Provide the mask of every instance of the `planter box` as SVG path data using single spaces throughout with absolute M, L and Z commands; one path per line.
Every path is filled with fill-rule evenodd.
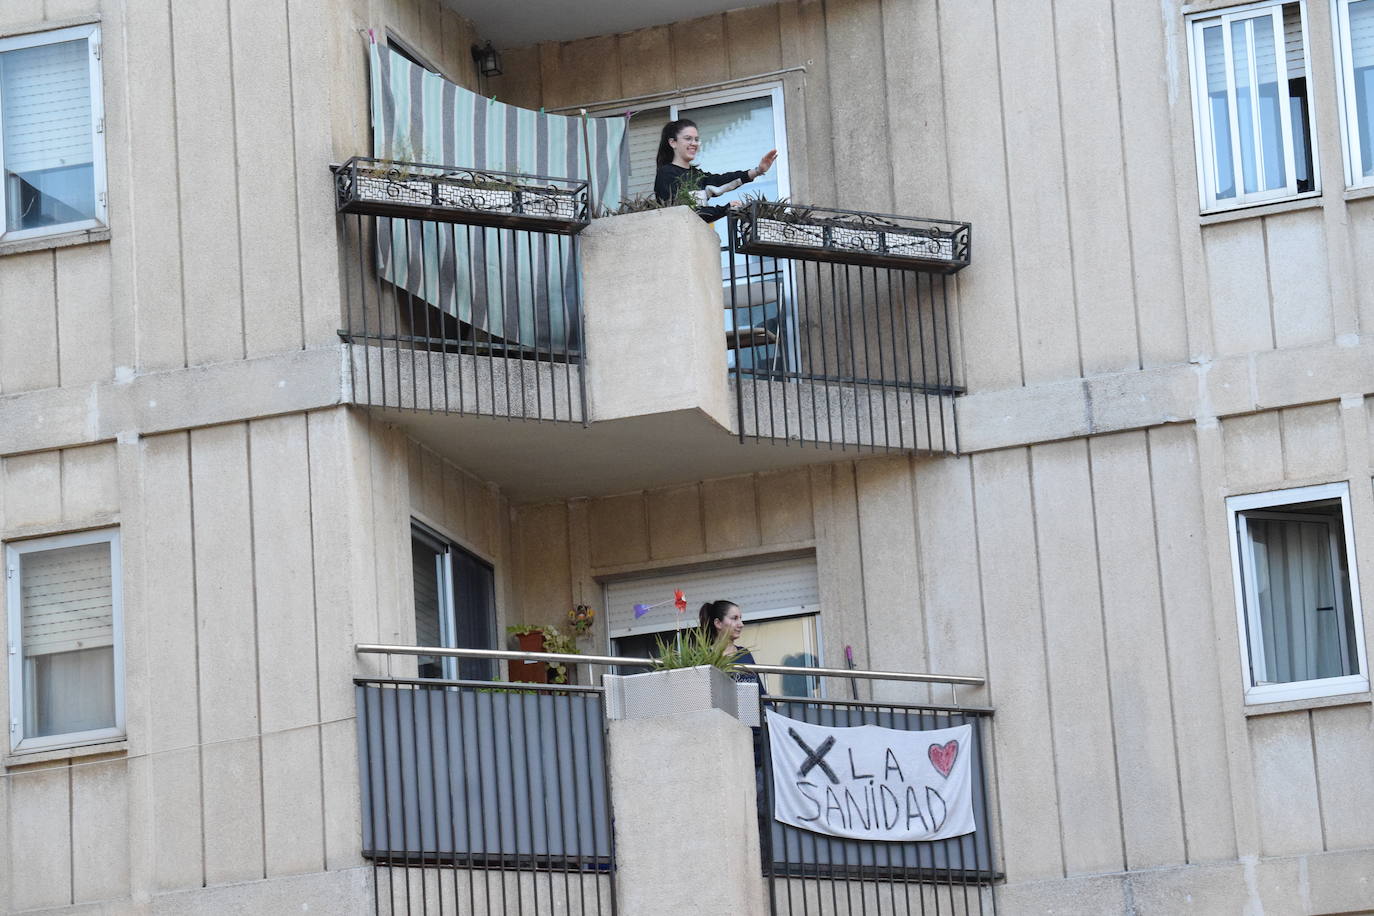
M 737 717 L 742 723 L 751 727 L 761 727 L 760 696 L 760 683 L 755 681 L 751 682 L 735 682 L 737 706 Z
M 739 713 L 737 685 L 731 677 L 713 666 L 687 668 L 620 676 L 604 675 L 607 718 L 613 720 L 648 718 L 676 715 L 710 709 L 720 709 L 736 717 Z
M 588 224 L 590 208 L 587 182 L 578 180 L 439 166 L 354 157 L 335 169 L 337 208 L 340 212 L 399 218 L 540 231 L 561 234 L 576 234 Z
M 756 201 L 730 215 L 733 250 L 743 254 L 952 274 L 970 263 L 971 225 L 954 221 L 873 214 L 785 204 Z

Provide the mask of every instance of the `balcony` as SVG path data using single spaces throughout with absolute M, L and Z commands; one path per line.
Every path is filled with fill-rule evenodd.
M 629 672 L 653 663 L 649 660 L 481 650 L 359 645 L 359 654 L 392 656 L 393 666 L 415 655 L 574 663 L 581 683 L 561 685 L 505 684 L 420 678 L 357 678 L 363 855 L 373 863 L 378 912 L 568 912 L 587 913 L 648 912 L 635 906 L 647 896 L 672 913 L 676 890 L 654 882 L 667 871 L 698 883 L 703 862 L 683 860 L 681 850 L 728 843 L 709 796 L 698 799 L 706 823 L 715 825 L 714 839 L 689 836 L 680 796 L 704 780 L 693 763 L 663 756 L 662 743 L 692 735 L 704 720 L 656 711 L 648 732 L 607 714 L 605 666 Z M 759 803 L 743 820 L 759 831 L 746 884 L 762 878 L 772 913 L 996 912 L 992 884 L 1000 878 L 991 839 L 986 763 L 991 750 L 990 709 L 958 705 L 956 687 L 982 685 L 978 677 L 752 665 L 763 676 L 803 675 L 840 685 L 885 682 L 884 695 L 910 694 L 910 702 L 857 700 L 832 698 L 770 696 L 738 705 L 739 720 L 757 722 L 766 707 L 799 722 L 828 726 L 876 725 L 899 733 L 970 726 L 972 832 L 927 843 L 845 839 L 788 826 L 774 819 L 772 761 L 764 728 L 751 766 L 746 729 L 722 716 L 715 721 L 745 747 L 737 759 L 714 763 L 706 782 L 731 786 Z M 927 684 L 950 689 L 950 706 L 922 698 Z M 646 775 L 663 789 L 643 794 Z
M 355 159 L 335 169 L 346 299 L 344 321 L 351 402 L 371 409 L 523 500 L 607 493 L 693 477 L 720 476 L 833 460 L 835 450 L 947 454 L 958 450 L 954 304 L 949 277 L 969 263 L 971 230 L 967 224 L 755 202 L 730 217 L 727 245 L 686 208 L 661 209 L 590 220 L 585 185 L 536 176 Z

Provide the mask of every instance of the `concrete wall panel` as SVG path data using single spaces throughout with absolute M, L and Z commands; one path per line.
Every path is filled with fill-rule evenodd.
M 1346 453 L 1338 404 L 1330 403 L 1299 408 L 1291 408 L 1280 412 L 1283 445 L 1284 475 L 1289 480 L 1306 480 L 1318 478 L 1335 478 L 1343 473 L 1347 468 Z
M 512 611 L 517 622 L 549 624 L 562 627 L 567 612 L 574 604 L 570 582 L 568 516 L 566 504 L 549 503 L 515 509 L 515 596 Z
M 120 501 L 118 471 L 115 446 L 109 443 L 80 448 L 66 449 L 61 452 L 62 480 L 62 512 L 64 519 L 77 524 L 84 520 L 113 515 L 118 512 Z
M 825 30 L 830 101 L 836 116 L 832 122 L 832 147 L 840 197 L 835 204 L 846 209 L 868 210 L 883 213 L 892 211 L 891 185 L 892 165 L 888 154 L 886 94 L 881 89 L 885 81 L 884 57 L 875 51 L 882 48 L 882 22 L 880 5 L 869 0 L 829 0 L 825 4 Z M 864 175 L 870 179 L 860 182 L 846 181 L 844 177 L 852 174 Z
M 996 803 L 1003 830 L 999 838 L 1008 880 L 1017 881 L 1063 875 L 1065 864 L 1061 841 L 1058 792 L 1052 787 L 1056 752 L 1043 738 L 1052 731 L 1047 665 L 1039 597 L 1032 585 L 1037 579 L 1033 507 L 1030 498 L 1028 454 L 1024 449 L 976 455 L 972 458 L 976 516 L 999 519 L 995 524 L 979 524 L 977 537 L 985 625 L 990 635 L 987 648 L 991 698 L 998 710 L 994 748 L 997 773 Z
M 359 839 L 362 834 L 357 757 L 357 726 L 351 719 L 323 723 L 319 730 L 323 780 L 322 803 L 325 867 L 331 870 L 363 864 Z
M 111 249 L 104 244 L 56 250 L 53 254 L 57 313 L 58 368 L 62 385 L 77 385 L 109 380 L 114 370 L 113 316 L 114 304 L 111 294 Z
M 1118 870 L 1124 867 L 1118 771 L 1113 732 L 1095 529 L 1092 483 L 1086 442 L 1079 440 L 1033 447 L 1030 454 L 1039 572 L 1040 613 L 1044 621 L 1044 637 L 1051 708 L 1066 873 L 1070 875 Z
M 1354 761 L 1374 761 L 1374 717 L 1368 704 L 1316 710 L 1312 712 L 1313 750 L 1320 801 L 1324 848 L 1329 849 L 1350 849 L 1374 845 L 1374 825 L 1366 814 L 1374 805 L 1374 783 L 1369 779 L 1367 767 L 1346 765 Z
M 11 457 L 3 460 L 3 481 L 4 521 L 10 531 L 28 526 L 54 526 L 61 520 L 61 468 L 60 453 L 54 451 Z
M 247 427 L 244 423 L 196 430 L 191 433 L 191 457 L 199 668 L 201 683 L 215 686 L 213 694 L 201 695 L 202 737 L 223 740 L 257 734 L 259 725 L 258 666 L 250 504 Z
M 1327 266 L 1327 244 L 1320 211 L 1300 211 L 1271 216 L 1264 219 L 1266 257 L 1272 302 L 1275 340 L 1278 347 L 1290 347 L 1329 341 L 1333 335 L 1333 313 Z
M 1210 572 L 1196 437 L 1187 426 L 1169 426 L 1149 431 L 1150 482 L 1156 526 L 1155 543 L 1158 556 L 1176 740 L 1180 748 L 1178 769 L 1188 857 L 1189 862 L 1229 860 L 1236 854 L 1235 828 L 1229 792 L 1218 788 L 1229 783 L 1224 714 L 1240 702 L 1239 690 L 1221 691 L 1218 652 L 1230 649 L 1218 643 L 1210 614 L 1205 611 Z
M 10 780 L 8 832 L 10 836 L 9 900 L 12 911 L 64 905 L 72 902 L 70 795 L 70 774 L 66 767 L 47 767 L 8 775 Z
M 263 734 L 261 741 L 261 753 L 265 863 L 267 877 L 322 871 L 325 867 L 325 848 L 320 735 L 318 726 Z
M 154 753 L 147 768 L 147 795 L 151 800 L 150 814 L 152 881 L 154 890 L 169 890 L 202 886 L 205 882 L 204 859 L 204 820 L 200 752 L 196 747 Z
M 861 550 L 858 507 L 853 466 L 847 463 L 811 469 L 812 500 L 817 541 L 828 546 L 817 553 L 818 582 L 823 616 L 825 666 L 842 667 L 846 664 L 844 646 L 853 645 L 855 666 L 870 668 Z
M 805 190 L 806 200 L 821 205 L 835 206 L 837 198 L 837 176 L 833 167 L 832 118 L 825 30 L 825 10 L 821 0 L 800 0 L 795 6 L 796 16 L 784 15 L 780 19 L 784 42 L 800 49 L 798 60 L 806 66 L 802 97 L 806 130 L 806 142 L 802 151 L 791 153 L 793 160 L 803 167 L 797 170 L 804 173 L 796 183 L 799 191 Z
M 593 548 L 591 558 L 592 566 L 599 567 L 648 560 L 648 531 L 644 501 L 641 494 L 627 494 L 594 501 L 590 504 L 590 524 Z
M 1203 233 L 1215 350 L 1218 356 L 1273 348 L 1274 338 L 1271 315 L 1263 234 L 1260 227 L 1251 221 L 1206 226 Z
M 1228 419 L 1222 423 L 1225 451 L 1225 479 L 1229 488 L 1234 491 L 1272 485 L 1283 478 L 1283 450 L 1278 413 L 1270 412 Z
M 142 443 L 143 518 L 159 520 L 143 532 L 145 562 L 139 573 L 145 594 L 155 596 L 159 612 L 155 621 L 149 607 L 127 604 L 127 613 L 145 618 L 146 670 L 128 672 L 132 682 L 145 685 L 147 700 L 147 722 L 131 722 L 133 728 L 146 728 L 148 749 L 156 754 L 167 749 L 193 747 L 200 739 L 198 637 L 189 439 L 186 433 L 176 433 L 144 439 Z M 150 769 L 154 777 L 165 771 L 161 764 Z M 148 679 L 155 674 L 157 681 L 155 689 Z M 197 861 L 199 857 L 199 838 L 197 834 Z
M 181 218 L 181 258 L 184 274 L 186 360 L 191 366 L 217 362 L 244 356 L 243 269 L 238 208 L 238 180 L 225 169 L 226 153 L 238 154 L 234 100 L 234 72 L 227 35 L 229 18 L 224 5 L 215 0 L 188 0 L 171 4 L 176 112 L 177 175 Z
M 1131 259 L 1121 254 L 1132 250 L 1124 169 L 1123 131 L 1119 115 L 1120 89 L 1117 76 L 1111 0 L 1073 0 L 1053 5 L 1054 38 L 1062 109 L 1066 183 L 1075 298 L 1077 302 L 1084 375 L 1135 368 L 1140 364 Z
M 1312 735 L 1309 713 L 1304 711 L 1251 718 L 1248 723 L 1255 778 L 1255 800 L 1258 810 L 1263 855 L 1280 855 L 1323 848 L 1317 782 L 1314 767 Z
M 237 219 L 242 228 L 239 255 L 245 268 L 242 278 L 244 348 L 248 357 L 302 347 L 300 261 L 301 252 L 296 225 L 297 178 L 291 61 L 287 5 L 267 0 L 249 0 L 228 5 L 235 149 L 244 151 L 237 164 Z M 279 218 L 283 209 L 291 218 Z
M 622 87 L 633 87 L 633 92 L 651 93 L 671 90 L 676 86 L 672 61 L 673 49 L 670 29 L 667 25 L 636 30 L 619 36 L 620 79 Z
M 1189 355 L 1176 205 L 1176 183 L 1192 181 L 1191 170 L 1175 166 L 1169 134 L 1159 126 L 1170 123 L 1171 74 L 1159 70 L 1158 62 L 1166 57 L 1170 40 L 1168 33 L 1175 26 L 1159 5 L 1116 0 L 1112 12 L 1115 21 L 1117 70 L 1119 99 L 1126 194 L 1141 366 L 1157 366 L 1181 361 Z M 1061 56 L 1076 60 L 1077 54 Z
M 809 540 L 814 537 L 814 523 L 808 471 L 803 468 L 791 470 L 759 474 L 754 480 L 757 492 L 760 535 L 763 544 L 786 543 Z
M 1013 269 L 1007 177 L 1000 113 L 1003 104 L 996 48 L 993 6 L 989 0 L 961 3 L 958 9 L 939 6 L 945 112 L 950 113 L 985 112 L 985 117 L 947 117 L 949 177 L 952 211 L 977 226 L 979 270 L 962 272 L 957 279 L 965 382 L 971 390 L 1013 387 L 1023 383 L 1022 351 L 1018 321 L 1017 278 Z
M 762 540 L 757 509 L 757 493 L 754 478 L 749 475 L 704 481 L 702 485 L 702 517 L 705 530 L 705 549 L 710 552 L 751 547 L 760 544 Z
M 0 391 L 5 394 L 58 386 L 58 325 L 53 252 L 40 251 L 8 256 L 4 259 L 5 281 L 0 287 Z
M 262 766 L 262 752 L 259 738 L 246 738 L 207 744 L 202 747 L 205 881 L 208 886 L 265 877 Z
M 702 519 L 702 502 L 700 485 L 694 483 L 681 486 L 656 489 L 646 493 L 650 546 L 650 556 L 655 559 L 697 555 L 705 552 L 705 540 Z
M 882 561 L 863 564 L 863 587 L 870 666 L 878 670 L 928 670 L 924 628 L 916 609 L 920 606 L 919 585 L 921 574 L 913 515 L 911 460 L 903 456 L 858 462 L 855 466 L 855 479 L 858 496 L 860 547 L 864 557 L 882 557 Z M 874 684 L 875 698 L 909 700 L 911 693 L 910 685 Z
M 301 727 L 320 720 L 317 660 L 318 634 L 316 616 L 314 557 L 311 540 L 311 484 L 307 443 L 307 418 L 299 414 L 255 421 L 249 425 L 250 485 L 254 497 L 252 526 L 254 601 L 256 607 L 261 729 L 271 731 Z
M 740 78 L 776 70 L 781 67 L 781 42 L 778 4 L 726 11 L 724 18 L 728 71 L 730 78 Z
M 888 119 L 889 157 L 893 164 L 893 212 L 943 216 L 952 214 L 946 157 L 946 137 L 942 88 L 939 78 L 942 62 L 937 4 L 908 0 L 886 0 L 882 5 L 882 28 Z
M 695 19 L 675 22 L 670 27 L 674 47 L 673 62 L 675 85 L 679 87 L 690 87 L 708 84 L 720 80 L 728 71 L 728 50 L 726 42 L 724 15 L 715 15 Z
M 116 899 L 127 896 L 131 891 L 128 839 L 131 826 L 127 793 L 129 774 L 127 763 L 121 759 L 71 767 L 72 894 L 75 903 Z
M 1095 438 L 1090 447 L 1111 696 L 1121 780 L 1121 798 L 1127 862 L 1134 869 L 1186 862 L 1172 702 L 1167 676 L 1160 676 L 1168 669 L 1152 506 L 1141 494 L 1149 494 L 1150 483 L 1144 433 L 1132 433 Z

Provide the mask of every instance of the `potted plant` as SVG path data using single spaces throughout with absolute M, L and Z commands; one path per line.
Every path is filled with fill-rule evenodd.
M 581 654 L 573 637 L 563 633 L 556 626 L 537 624 L 520 624 L 507 627 L 508 634 L 515 637 L 518 649 L 523 652 L 537 652 L 559 654 Z M 526 683 L 568 683 L 569 670 L 565 663 L 542 664 L 532 660 L 510 659 L 508 663 L 508 680 Z
M 709 638 L 695 627 L 677 631 L 670 639 L 657 639 L 657 655 L 653 671 L 631 675 L 606 675 L 603 679 L 606 691 L 607 717 L 614 720 L 663 716 L 716 708 L 737 717 L 739 706 L 735 682 L 732 675 L 738 668 L 723 644 Z

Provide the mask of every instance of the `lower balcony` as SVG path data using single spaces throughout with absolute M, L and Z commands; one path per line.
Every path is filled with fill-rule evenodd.
M 515 664 L 576 663 L 571 684 L 532 684 L 414 678 L 356 679 L 362 814 L 361 852 L 374 866 L 377 912 L 514 912 L 600 914 L 644 911 L 644 900 L 656 901 L 656 912 L 683 912 L 713 854 L 729 855 L 734 842 L 744 851 L 744 871 L 723 869 L 710 882 L 739 882 L 737 912 L 751 911 L 742 896 L 757 891 L 773 913 L 995 913 L 994 882 L 1000 878 L 990 832 L 987 761 L 991 752 L 990 709 L 928 702 L 871 702 L 830 697 L 817 685 L 812 696 L 761 695 L 752 683 L 734 683 L 713 669 L 692 669 L 671 674 L 710 674 L 731 687 L 720 717 L 703 720 L 681 693 L 656 693 L 639 677 L 602 681 L 601 670 L 638 671 L 648 660 L 480 650 L 358 646 L 359 653 L 390 655 L 393 667 L 416 655 L 513 659 Z M 833 808 L 813 830 L 792 826 L 774 789 L 796 776 L 775 770 L 769 735 L 802 741 L 794 729 L 859 726 L 878 726 L 891 742 L 910 738 L 919 754 L 888 750 L 882 778 L 866 773 L 864 756 L 823 741 L 801 742 L 819 794 L 834 781 Z M 954 820 L 959 800 L 927 795 L 914 803 L 899 790 L 917 777 L 899 773 L 898 759 L 910 770 L 939 730 L 968 727 L 966 740 L 956 747 L 942 731 L 932 764 L 949 778 L 966 778 L 967 823 L 940 840 L 900 841 L 854 835 L 893 829 L 934 830 Z M 920 685 L 977 686 L 981 678 L 753 665 L 752 671 L 778 684 L 827 682 L 835 694 L 860 680 L 883 682 L 889 696 Z M 663 753 L 675 741 L 709 743 L 723 735 L 736 742 L 734 756 L 702 763 Z M 754 729 L 752 761 L 746 725 L 757 725 L 770 709 L 795 727 Z M 729 836 L 732 815 L 754 836 Z M 961 753 L 966 771 L 951 770 Z M 711 835 L 694 835 L 699 820 Z
M 653 486 L 690 476 L 719 476 L 834 460 L 836 450 L 940 454 L 958 452 L 952 273 L 968 263 L 968 225 L 753 203 L 730 217 L 726 243 L 686 207 L 655 210 L 579 222 L 509 214 L 521 195 L 504 190 L 498 216 L 444 213 L 444 202 L 466 201 L 476 180 L 405 165 L 400 178 L 372 178 L 364 192 L 385 199 L 391 186 L 434 205 L 357 202 L 358 165 L 339 169 L 347 356 L 350 401 L 374 410 L 523 501 Z

